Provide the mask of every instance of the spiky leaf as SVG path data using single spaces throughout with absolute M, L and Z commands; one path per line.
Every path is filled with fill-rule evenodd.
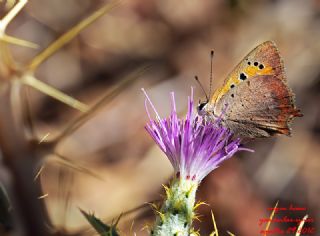
M 80 209 L 81 212 L 94 229 L 102 236 L 119 236 L 119 235 L 116 229 L 116 224 L 110 226 L 104 223 L 99 219 L 92 214 L 87 213 L 84 211 Z

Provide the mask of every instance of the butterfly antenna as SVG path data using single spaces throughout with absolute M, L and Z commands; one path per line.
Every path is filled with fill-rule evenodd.
M 200 81 L 199 80 L 198 76 L 195 76 L 195 79 L 199 85 L 205 95 L 205 96 L 207 100 L 208 102 L 209 100 L 209 98 L 202 85 Z
M 213 73 L 213 62 L 214 52 L 215 51 L 211 50 L 211 54 L 210 65 L 210 79 L 209 94 L 211 98 L 212 95 L 212 89 Z

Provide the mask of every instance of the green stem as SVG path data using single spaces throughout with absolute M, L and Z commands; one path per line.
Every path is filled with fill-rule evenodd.
M 164 236 L 164 235 L 183 236 L 187 236 L 195 234 L 192 227 L 192 221 L 195 216 L 194 210 L 196 191 L 198 186 L 198 182 L 184 179 L 177 178 L 173 180 L 173 181 L 170 187 L 165 187 L 167 199 L 165 200 L 156 220 L 156 224 L 154 228 L 151 233 L 151 235 Z

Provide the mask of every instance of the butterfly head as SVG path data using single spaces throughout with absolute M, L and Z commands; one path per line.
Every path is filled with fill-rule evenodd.
M 197 105 L 197 110 L 199 115 L 205 115 L 206 113 L 207 108 L 208 100 L 204 101 L 199 100 L 198 107 Z

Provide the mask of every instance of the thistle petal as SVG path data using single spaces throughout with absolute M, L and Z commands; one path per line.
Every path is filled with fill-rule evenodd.
M 149 118 L 149 122 L 145 127 L 152 138 L 166 155 L 174 168 L 175 174 L 181 178 L 197 181 L 198 183 L 213 170 L 219 167 L 222 162 L 232 157 L 237 152 L 241 150 L 252 151 L 241 146 L 239 138 L 235 138 L 231 130 L 225 127 L 221 123 L 221 119 L 217 119 L 209 122 L 197 113 L 194 108 L 193 95 L 193 87 L 189 98 L 188 96 L 188 109 L 185 119 L 178 118 L 175 101 L 174 92 L 171 93 L 171 113 L 169 117 L 165 118 L 161 118 L 151 100 L 144 90 L 146 98 L 146 110 Z M 148 102 L 155 114 L 156 119 L 152 119 L 147 107 Z

